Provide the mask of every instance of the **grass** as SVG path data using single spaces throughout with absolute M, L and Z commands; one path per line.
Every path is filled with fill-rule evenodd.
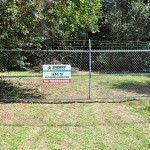
M 141 115 L 149 120 L 150 120 L 150 102 L 147 100 L 142 100 L 144 101 L 139 101 L 127 103 L 129 104 L 126 106 L 128 110 L 134 113 L 140 114 Z
M 62 104 L 32 104 L 22 103 L 0 104 L 0 149 L 20 150 L 21 149 L 26 150 L 26 149 L 30 150 L 34 149 L 39 150 L 43 149 L 44 150 L 86 150 L 117 150 L 127 149 L 134 150 L 150 150 L 150 111 L 146 109 L 150 104 L 150 99 L 145 100 L 141 100 L 133 102 L 122 103 L 114 104 L 95 103 L 91 104 L 86 103 Z
M 72 83 L 68 84 L 46 84 L 42 82 L 42 73 L 24 72 L 10 72 L 6 73 L 0 73 L 1 76 L 16 76 L 18 77 L 7 78 L 4 79 L 9 83 L 2 87 L 5 87 L 1 93 L 1 97 L 5 98 L 24 99 L 67 99 L 65 98 L 72 99 L 87 99 L 89 95 L 88 96 L 89 84 L 89 80 L 88 76 L 72 76 Z M 91 83 L 91 97 L 94 98 L 102 98 L 109 97 L 107 98 L 118 97 L 126 97 L 145 96 L 149 95 L 150 91 L 150 80 L 149 76 L 92 76 Z M 34 76 L 32 77 L 19 77 L 20 76 Z M 78 72 L 81 74 L 87 74 L 84 72 Z M 35 76 L 40 76 L 38 77 L 33 77 Z M 10 85 L 11 82 L 11 87 Z
M 87 104 L 89 103 L 57 104 L 39 104 L 17 103 L 0 103 L 0 149 L 17 150 L 30 150 L 34 149 L 41 150 L 99 150 L 124 150 L 128 149 L 135 150 L 150 150 L 150 98 L 137 101 L 124 103 L 110 104 L 95 103 Z M 1 76 L 19 76 L 16 77 L 1 79 L 1 83 L 4 87 L 0 89 L 1 98 L 15 99 L 16 100 L 23 98 L 31 100 L 34 99 L 77 98 L 88 98 L 88 76 L 72 76 L 72 84 L 44 84 L 41 77 L 18 77 L 21 76 L 30 76 L 41 75 L 40 73 L 24 72 L 10 72 L 8 73 L 0 73 Z M 150 78 L 147 76 L 101 76 L 103 77 L 92 76 L 91 94 L 92 98 L 106 97 L 129 96 L 133 97 L 136 96 L 145 96 L 150 94 Z M 82 73 L 86 75 L 86 72 Z
M 12 126 L 11 131 L 9 127 L 5 127 L 5 128 L 1 126 L 0 127 L 0 148 L 3 149 L 7 149 L 14 150 L 18 149 L 26 135 L 27 129 L 27 127 L 17 128 L 19 127 L 13 127 Z

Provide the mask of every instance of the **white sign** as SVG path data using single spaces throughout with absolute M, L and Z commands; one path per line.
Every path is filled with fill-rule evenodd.
M 43 65 L 43 82 L 46 83 L 70 83 L 71 81 L 71 65 L 66 65 L 60 64 L 62 65 Z

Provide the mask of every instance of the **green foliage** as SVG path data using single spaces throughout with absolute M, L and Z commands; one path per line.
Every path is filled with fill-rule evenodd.
M 65 1 L 52 2 L 54 1 L 39 1 L 35 0 L 31 1 L 30 0 L 23 3 L 21 0 L 15 1 L 4 1 L 0 0 L 0 13 L 2 17 L 1 20 L 0 29 L 1 33 L 0 37 L 1 43 L 1 47 L 6 48 L 16 48 L 35 47 L 42 48 L 40 43 L 45 39 L 66 39 L 71 37 L 74 32 L 80 32 L 79 29 L 84 29 L 84 32 L 90 31 L 94 32 L 98 30 L 98 25 L 97 23 L 100 17 L 101 11 L 101 0 L 87 1 L 83 0 L 73 1 L 69 0 L 64 2 Z
M 25 49 L 52 49 L 57 45 L 65 48 L 65 43 L 52 42 L 54 41 L 61 40 L 73 39 L 84 40 L 90 38 L 99 39 L 103 39 L 102 36 L 106 37 L 105 39 L 121 41 L 123 40 L 146 41 L 150 40 L 150 10 L 147 3 L 141 1 L 137 1 L 113 0 L 107 0 L 102 2 L 102 0 L 67 0 L 51 1 L 47 0 L 43 1 L 39 0 L 30 0 L 26 1 L 18 0 L 0 0 L 0 48 L 9 49 L 18 49 L 16 48 Z M 45 54 L 40 53 L 29 55 L 22 53 L 17 52 L 13 55 L 11 51 L 7 53 L 3 51 L 0 55 L 0 70 L 2 71 L 10 69 L 18 69 L 25 70 L 29 68 L 29 66 L 38 65 L 37 61 L 41 61 L 44 55 L 45 58 Z M 98 63 L 102 63 L 103 66 L 109 65 L 110 69 L 112 64 L 108 61 L 114 56 L 110 56 L 106 55 L 100 55 L 95 57 L 96 59 L 94 64 Z M 149 65 L 150 65 L 149 56 L 143 55 L 135 62 L 139 65 L 144 58 L 143 71 L 146 72 L 150 70 Z M 118 66 L 125 62 L 134 62 L 131 55 L 126 57 L 127 59 L 123 58 L 123 56 L 117 55 L 118 60 L 113 63 Z M 77 66 L 83 69 L 88 68 L 82 63 L 87 63 L 85 59 L 86 55 L 82 54 L 80 55 L 77 60 L 82 60 L 81 66 Z M 52 60 L 54 55 L 52 56 L 47 56 Z M 69 47 L 74 49 L 73 44 Z M 82 44 L 85 46 L 85 43 Z
M 52 40 L 77 39 L 86 39 L 89 32 L 94 32 L 98 31 L 98 26 L 97 22 L 98 22 L 101 16 L 101 0 L 86 1 L 84 0 L 50 1 L 46 0 L 47 1 L 33 0 L 34 1 L 28 0 L 29 1 L 14 0 L 10 1 L 6 0 L 0 0 L 0 48 L 11 49 L 18 49 L 16 48 L 25 49 L 46 49 L 51 48 L 50 44 Z M 29 57 L 31 61 L 33 58 L 29 56 L 24 56 L 17 52 L 11 56 L 12 52 L 6 53 L 5 52 L 0 54 L 1 60 L 0 64 L 1 68 L 0 70 L 4 70 L 9 68 L 12 69 L 16 68 L 25 70 L 28 65 L 25 63 L 26 59 L 29 60 Z M 43 57 L 38 55 L 39 58 Z
M 100 67 L 97 69 L 101 70 L 106 69 L 104 70 L 116 71 L 137 72 L 149 72 L 150 70 L 150 58 L 148 54 L 146 53 L 130 53 L 124 52 L 126 53 L 121 52 L 123 53 L 107 53 L 99 54 L 97 55 L 95 60 L 93 66 L 96 65 Z
M 135 41 L 148 40 L 150 39 L 150 26 L 149 28 L 150 20 L 150 10 L 147 4 L 144 3 L 140 1 L 134 1 L 130 2 L 130 3 L 123 0 L 119 1 L 119 2 L 116 0 L 111 4 L 109 10 L 106 6 L 105 12 L 106 16 L 106 23 L 109 24 L 110 34 L 112 38 L 112 39 L 123 40 L 130 40 Z
M 0 56 L 0 71 L 15 70 L 28 70 L 28 69 L 30 65 L 31 64 L 26 61 L 27 59 L 24 55 L 24 54 L 18 51 L 13 52 L 9 51 L 7 52 L 1 51 Z
M 90 31 L 97 31 L 98 29 L 98 25 L 97 23 L 99 19 L 99 14 L 101 14 L 101 0 L 87 1 L 83 0 L 79 0 L 73 1 L 69 0 L 67 1 L 59 1 L 52 5 L 53 4 L 48 3 L 43 3 L 42 8 L 42 14 L 45 18 L 44 22 L 45 30 L 46 28 L 47 37 L 51 39 L 68 39 L 81 38 L 81 37 L 84 39 L 88 37 L 84 35 L 86 34 Z M 83 34 L 79 34 L 82 30 Z

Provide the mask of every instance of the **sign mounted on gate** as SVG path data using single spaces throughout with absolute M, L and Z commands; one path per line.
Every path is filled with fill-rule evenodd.
M 43 65 L 43 82 L 46 83 L 70 83 L 71 81 L 71 65 L 67 65 L 62 64 L 58 65 Z

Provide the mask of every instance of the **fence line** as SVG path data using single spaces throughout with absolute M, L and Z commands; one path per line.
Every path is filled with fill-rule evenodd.
M 99 41 L 90 41 L 70 41 L 72 42 L 67 41 L 65 45 L 58 47 L 53 45 L 56 49 L 41 50 L 39 49 L 35 50 L 27 49 L 0 49 L 0 67 L 3 66 L 9 71 L 7 72 L 0 72 L 0 84 L 2 88 L 0 90 L 0 99 L 36 100 L 83 100 L 90 99 L 88 100 L 105 99 L 123 99 L 121 98 L 129 99 L 146 97 L 150 97 L 150 48 L 148 42 L 139 43 L 135 42 L 121 43 L 117 42 L 112 43 Z M 49 64 L 53 64 L 69 64 L 76 69 L 76 67 L 78 71 L 72 72 L 72 83 L 68 84 L 62 84 L 57 85 L 51 84 L 46 84 L 42 83 L 42 69 L 40 65 Z M 30 66 L 30 71 L 26 72 L 9 72 L 12 70 L 16 70 L 15 65 L 18 65 L 15 59 L 21 56 L 25 56 L 25 60 L 19 63 L 25 63 L 26 59 L 32 66 L 38 66 L 40 71 L 38 72 L 32 72 L 32 68 Z M 70 45 L 73 44 L 73 47 L 69 49 Z M 16 52 L 20 52 L 18 56 Z

